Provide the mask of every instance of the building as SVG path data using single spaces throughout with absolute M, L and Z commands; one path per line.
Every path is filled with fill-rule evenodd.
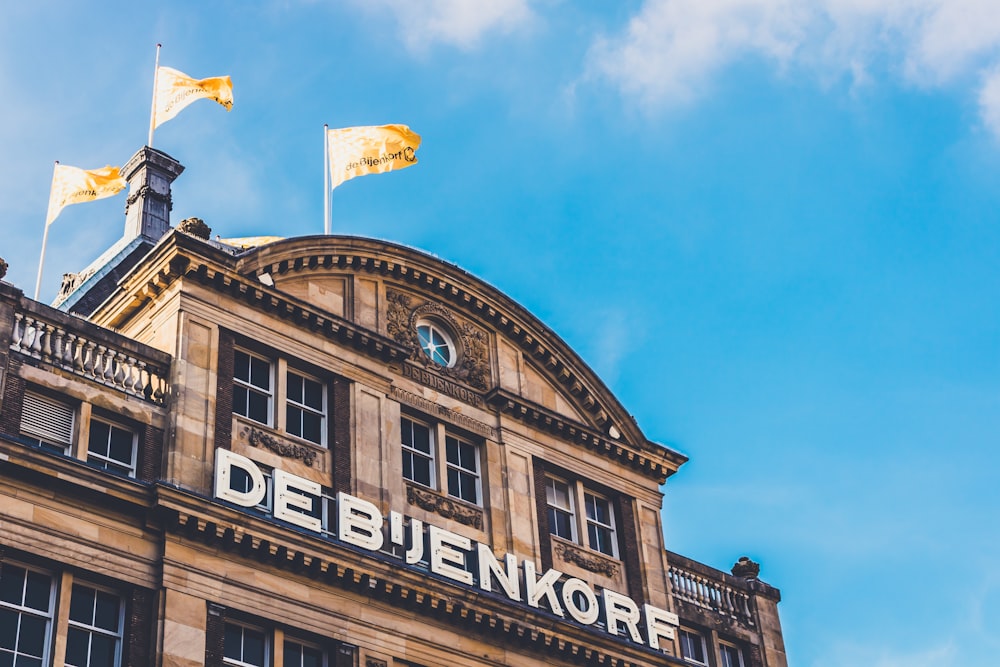
M 646 438 L 627 411 L 577 355 L 537 318 L 494 288 L 447 262 L 399 245 L 357 237 L 329 236 L 220 242 L 197 219 L 169 227 L 170 185 L 183 168 L 163 152 L 144 147 L 124 168 L 130 183 L 125 236 L 86 271 L 67 277 L 56 308 L 33 301 L 8 283 L 0 283 L 0 665 L 270 666 L 703 665 L 714 667 L 786 667 L 775 589 L 759 580 L 757 564 L 742 558 L 729 574 L 665 550 L 660 514 L 662 485 L 687 458 Z

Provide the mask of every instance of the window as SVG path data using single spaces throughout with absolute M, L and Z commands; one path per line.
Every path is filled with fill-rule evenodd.
M 137 437 L 133 431 L 113 423 L 96 418 L 91 418 L 90 422 L 88 451 L 87 456 L 88 463 L 113 472 L 117 472 L 131 477 L 135 476 L 136 467 Z
M 326 667 L 326 654 L 321 648 L 291 639 L 286 639 L 284 643 L 283 661 L 284 667 Z
M 49 645 L 54 603 L 53 576 L 5 562 L 0 569 L 0 665 L 13 665 L 29 667 L 40 667 L 49 662 Z
M 324 427 L 326 408 L 326 394 L 322 383 L 289 370 L 287 374 L 286 387 L 286 431 L 291 434 L 320 445 L 325 444 L 325 431 Z
M 549 477 L 546 481 L 546 493 L 548 509 L 548 521 L 551 534 L 572 541 L 576 541 L 575 522 L 575 516 L 573 502 L 573 495 L 570 490 L 570 486 L 564 481 Z
M 24 393 L 20 433 L 32 443 L 55 453 L 68 454 L 73 441 L 75 409 L 72 405 L 29 390 Z
M 69 615 L 69 624 L 66 641 L 66 653 L 65 666 L 70 667 L 112 667 L 120 664 L 123 617 L 123 607 L 121 598 L 111 593 L 80 584 L 73 584 Z
M 447 432 L 443 424 L 426 424 L 403 415 L 401 419 L 401 434 L 403 478 L 427 487 L 437 489 L 439 479 L 444 481 L 445 488 L 439 489 L 452 497 L 474 504 L 482 505 L 483 489 L 481 470 L 481 446 L 468 438 Z M 445 446 L 443 462 L 436 450 L 438 443 L 444 441 Z
M 404 417 L 401 420 L 402 456 L 403 460 L 403 474 L 404 478 L 425 486 L 434 487 L 433 471 L 434 467 L 434 454 L 431 429 L 426 425 Z
M 270 360 L 247 351 L 236 348 L 234 355 L 232 409 L 235 414 L 320 446 L 327 446 L 327 388 L 325 383 L 316 378 L 290 368 L 284 359 Z M 278 382 L 277 378 L 283 378 L 285 382 Z M 285 410 L 279 409 L 283 403 Z
M 584 495 L 589 546 L 593 549 L 613 557 L 617 556 L 617 541 L 615 537 L 615 529 L 613 512 L 610 503 L 607 499 L 592 493 L 585 491 Z
M 245 667 L 266 667 L 268 658 L 268 638 L 262 630 L 226 622 L 224 632 L 224 664 Z
M 448 487 L 448 494 L 474 504 L 479 504 L 481 497 L 481 488 L 479 468 L 479 451 L 476 445 L 463 441 L 447 434 L 446 439 L 446 452 Z
M 699 665 L 707 665 L 707 652 L 704 637 L 698 633 L 687 629 L 681 628 L 678 633 L 681 651 L 681 656 L 688 662 Z
M 271 425 L 272 382 L 271 362 L 241 350 L 234 350 L 233 382 L 233 412 L 266 425 Z
M 589 489 L 578 481 L 569 481 L 548 475 L 546 479 L 546 497 L 548 522 L 550 534 L 568 540 L 584 544 L 594 550 L 614 558 L 618 558 L 618 543 L 613 504 L 608 498 Z M 582 526 L 576 508 L 583 505 L 585 511 Z M 585 535 L 583 539 L 577 537 Z
M 721 667 L 743 667 L 744 665 L 741 649 L 733 645 L 725 643 L 720 643 L 720 647 Z
M 417 333 L 420 346 L 425 355 L 433 362 L 444 367 L 453 367 L 457 359 L 457 352 L 451 337 L 446 329 L 434 322 L 427 320 L 422 320 L 417 323 Z

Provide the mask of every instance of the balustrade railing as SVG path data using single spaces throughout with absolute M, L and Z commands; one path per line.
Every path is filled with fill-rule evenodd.
M 63 324 L 31 312 L 15 312 L 10 350 L 27 355 L 75 374 L 159 405 L 163 404 L 165 398 L 167 369 L 126 349 L 124 345 L 114 345 L 108 340 L 99 340 L 97 336 L 88 336 Z
M 672 563 L 669 568 L 669 576 L 675 598 L 734 618 L 743 624 L 754 625 L 749 594 L 725 582 L 722 576 L 714 577 Z

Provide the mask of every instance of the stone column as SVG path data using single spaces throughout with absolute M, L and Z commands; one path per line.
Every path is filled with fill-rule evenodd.
M 154 243 L 164 236 L 170 228 L 169 215 L 172 205 L 170 187 L 172 183 L 183 171 L 184 167 L 170 156 L 158 150 L 148 147 L 143 147 L 123 166 L 122 173 L 129 183 L 129 191 L 126 206 L 125 239 L 131 239 L 141 235 Z

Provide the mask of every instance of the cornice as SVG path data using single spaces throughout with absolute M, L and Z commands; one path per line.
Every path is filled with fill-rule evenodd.
M 156 488 L 156 510 L 166 532 L 260 563 L 262 567 L 274 567 L 453 626 L 460 632 L 475 631 L 477 635 L 502 645 L 515 641 L 522 649 L 572 664 L 586 664 L 611 667 L 639 667 L 650 664 L 682 665 L 676 659 L 597 629 L 589 629 L 553 615 L 505 600 L 501 595 L 460 586 L 436 575 L 400 567 L 399 561 L 377 553 L 363 552 L 339 543 L 335 543 L 243 513 L 207 498 L 175 487 L 159 484 Z
M 609 438 L 604 434 L 503 389 L 496 389 L 484 396 L 487 404 L 502 413 L 558 436 L 564 440 L 584 447 L 634 469 L 662 484 L 688 459 L 682 454 L 661 446 L 636 446 L 629 443 Z

